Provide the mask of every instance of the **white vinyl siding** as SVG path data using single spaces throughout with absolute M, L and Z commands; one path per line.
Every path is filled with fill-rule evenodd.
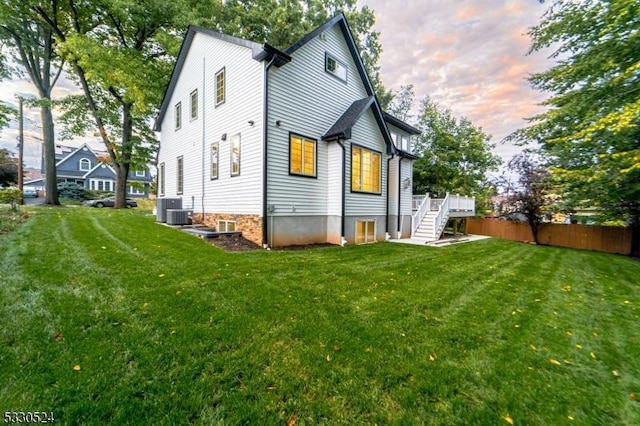
M 346 201 L 345 211 L 347 216 L 368 215 L 382 216 L 386 215 L 387 162 L 386 147 L 382 136 L 377 126 L 375 118 L 372 112 L 368 110 L 361 118 L 352 130 L 352 138 L 347 146 L 347 182 Z M 352 192 L 350 179 L 351 175 L 351 144 L 355 144 L 356 146 L 374 151 L 382 152 L 380 164 L 380 190 L 379 194 L 374 193 Z
M 268 128 L 268 204 L 276 206 L 273 215 L 291 215 L 294 206 L 296 215 L 329 215 L 329 210 L 340 215 L 341 205 L 341 191 L 342 149 L 334 142 L 321 141 L 321 137 L 337 121 L 353 102 L 368 96 L 339 27 L 335 26 L 325 31 L 323 38 L 316 37 L 292 54 L 292 61 L 280 68 L 272 68 L 269 72 L 269 114 L 270 124 Z M 289 174 L 289 132 L 317 139 L 317 179 L 308 179 L 303 182 L 298 178 Z M 325 59 L 327 52 L 345 65 L 349 77 L 346 83 L 325 71 Z M 385 144 L 380 142 L 380 132 L 375 120 L 371 132 L 378 135 L 372 140 L 358 143 L 376 150 L 386 152 Z M 291 93 L 304 93 L 308 102 L 303 103 L 293 100 Z M 333 163 L 329 164 L 329 149 L 338 149 L 330 156 Z M 350 156 L 350 147 L 346 142 L 347 156 Z M 329 188 L 339 192 L 329 194 Z M 280 119 L 280 125 L 271 124 Z M 350 179 L 345 182 L 348 191 Z M 384 154 L 382 164 L 387 161 Z
M 183 121 L 181 132 L 173 132 L 173 115 L 168 112 L 163 120 L 159 161 L 166 164 L 165 197 L 177 196 L 176 160 L 178 156 L 184 155 L 184 170 L 183 207 L 193 208 L 195 213 L 206 212 L 260 215 L 262 211 L 262 157 L 264 64 L 253 59 L 251 48 L 232 43 L 201 33 L 196 33 L 188 52 L 179 78 L 168 104 L 173 106 L 178 102 L 188 102 L 190 94 L 194 89 L 198 89 L 198 120 L 192 122 L 188 120 Z M 231 138 L 241 133 L 241 174 L 231 178 Z M 225 107 L 216 108 L 216 72 L 225 69 Z M 218 143 L 218 178 L 211 180 L 211 145 Z

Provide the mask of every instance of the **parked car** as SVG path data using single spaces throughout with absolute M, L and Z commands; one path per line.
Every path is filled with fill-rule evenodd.
M 38 191 L 32 188 L 24 188 L 23 191 L 23 198 L 38 198 Z
M 113 207 L 115 204 L 115 197 L 109 197 L 93 200 L 88 200 L 84 202 L 84 205 L 91 207 L 95 207 L 99 208 L 106 207 Z M 126 204 L 127 208 L 137 207 L 137 202 L 130 198 L 126 198 Z

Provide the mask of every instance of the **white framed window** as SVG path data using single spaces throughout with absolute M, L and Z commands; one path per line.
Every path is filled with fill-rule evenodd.
M 114 181 L 110 180 L 102 179 L 90 179 L 89 185 L 91 190 L 101 191 L 112 192 L 114 191 L 115 185 Z
M 405 151 L 406 152 L 411 152 L 411 148 L 410 139 L 408 136 L 402 136 L 401 149 Z
M 226 72 L 225 68 L 220 69 L 215 75 L 215 90 L 216 100 L 215 105 L 217 106 L 223 104 L 226 100 Z
M 333 75 L 339 79 L 345 82 L 347 81 L 347 70 L 346 65 L 328 53 L 325 53 L 325 71 Z
M 127 191 L 128 194 L 131 195 L 144 195 L 144 190 L 143 190 L 136 186 L 129 185 Z
M 165 163 L 161 163 L 159 166 L 158 181 L 159 185 L 159 194 L 162 196 L 166 195 L 165 194 Z
M 356 244 L 366 244 L 376 242 L 376 220 L 357 220 L 356 223 L 355 238 Z
M 91 169 L 91 162 L 90 160 L 86 158 L 83 158 L 79 160 L 79 170 L 82 171 L 90 171 Z
M 240 175 L 240 170 L 241 148 L 241 141 L 240 134 L 236 134 L 231 137 L 230 161 L 231 165 L 231 176 L 236 176 Z
M 211 160 L 210 179 L 213 180 L 218 178 L 219 174 L 219 142 L 215 142 L 211 144 L 211 150 L 210 157 L 211 155 Z
M 181 102 L 179 102 L 175 105 L 174 110 L 175 126 L 175 130 L 177 130 L 181 128 Z
M 135 176 L 138 177 L 144 177 L 146 176 L 146 172 L 143 170 L 136 170 L 135 172 Z
M 196 120 L 198 117 L 198 91 L 197 89 L 190 93 L 190 117 L 191 121 Z
M 179 156 L 178 158 L 177 156 L 177 163 L 176 174 L 177 180 L 176 193 L 179 195 L 183 194 L 184 184 L 184 165 L 183 156 Z
M 236 228 L 236 223 L 235 221 L 225 220 L 222 220 L 218 221 L 218 232 L 235 232 Z

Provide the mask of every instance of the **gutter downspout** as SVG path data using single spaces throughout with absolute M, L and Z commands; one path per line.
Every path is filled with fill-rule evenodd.
M 389 213 L 390 207 L 389 203 L 390 179 L 390 162 L 394 159 L 395 155 L 396 154 L 391 154 L 391 157 L 387 159 L 387 175 L 386 198 L 386 205 L 385 228 L 385 232 L 388 236 L 389 232 Z
M 402 160 L 405 159 L 401 156 L 399 157 L 398 168 L 398 207 L 397 226 L 399 237 L 397 238 L 400 238 L 402 229 L 400 229 L 401 219 L 401 202 L 402 180 Z
M 205 109 L 206 102 L 205 101 L 205 96 L 206 92 L 205 89 L 206 79 L 205 64 L 206 58 L 203 57 L 202 85 L 202 151 L 202 179 L 201 186 L 202 184 L 201 193 L 202 219 L 202 223 L 204 223 L 205 217 L 205 146 L 206 138 L 205 131 L 206 133 L 205 120 L 206 116 Z
M 263 100 L 263 157 L 263 198 L 262 221 L 263 248 L 268 248 L 268 231 L 267 220 L 268 216 L 267 195 L 268 151 L 267 152 L 268 145 L 267 141 L 268 127 L 268 80 L 269 70 L 276 60 L 275 54 L 266 66 L 264 70 L 264 81 L 263 85 L 264 89 Z
M 344 143 L 338 138 L 336 141 L 341 148 L 343 152 L 342 159 L 342 177 L 341 200 L 341 246 L 344 246 L 346 244 L 345 231 L 345 215 L 346 207 L 345 209 L 346 192 L 345 188 L 346 184 L 346 149 Z

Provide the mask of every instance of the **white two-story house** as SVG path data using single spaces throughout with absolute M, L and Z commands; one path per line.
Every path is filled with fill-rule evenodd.
M 195 220 L 224 231 L 241 231 L 245 237 L 266 247 L 316 243 L 357 244 L 411 236 L 417 227 L 411 190 L 412 163 L 416 158 L 411 152 L 411 136 L 418 133 L 417 129 L 383 112 L 379 105 L 345 17 L 339 14 L 282 52 L 267 44 L 260 44 L 197 27 L 190 27 L 184 41 L 156 122 L 156 130 L 162 132 L 158 164 L 158 197 L 181 198 L 183 208 L 193 210 Z

